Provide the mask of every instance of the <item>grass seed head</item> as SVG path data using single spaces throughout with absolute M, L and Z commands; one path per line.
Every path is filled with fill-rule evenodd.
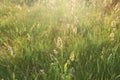
M 113 31 L 111 34 L 110 32 L 110 36 L 109 36 L 111 41 L 113 41 L 115 39 L 115 35 Z
M 29 35 L 27 32 L 27 40 L 30 41 L 31 39 L 30 33 Z
M 53 51 L 54 54 L 58 54 L 58 52 L 55 48 Z
M 57 48 L 63 48 L 63 42 L 61 38 L 62 37 L 58 37 L 57 42 L 56 44 Z
M 69 59 L 72 61 L 74 61 L 75 55 L 74 54 L 74 50 L 70 55 Z
M 13 48 L 10 46 L 8 46 L 8 51 L 9 51 L 11 56 L 15 55 L 13 53 Z
M 112 28 L 116 27 L 116 21 L 115 20 L 111 22 L 111 26 Z

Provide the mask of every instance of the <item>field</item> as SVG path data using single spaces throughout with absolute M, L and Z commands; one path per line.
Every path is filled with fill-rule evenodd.
M 102 7 L 108 4 L 108 1 L 106 4 L 102 5 L 103 0 L 72 0 L 0 0 L 0 80 L 120 80 L 120 8 L 118 4 L 114 8 Z

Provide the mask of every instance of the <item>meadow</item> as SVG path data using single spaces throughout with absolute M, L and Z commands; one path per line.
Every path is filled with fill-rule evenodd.
M 0 80 L 120 80 L 120 8 L 117 4 L 111 11 L 107 8 L 102 9 L 103 0 L 89 0 L 87 3 L 87 0 L 30 0 L 0 0 Z M 108 11 L 110 12 L 104 12 L 104 10 Z

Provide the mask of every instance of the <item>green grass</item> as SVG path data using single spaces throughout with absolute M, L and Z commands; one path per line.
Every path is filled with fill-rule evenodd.
M 111 15 L 107 15 L 103 17 L 100 16 L 100 7 L 101 3 L 98 1 L 96 5 L 91 4 L 88 8 L 84 5 L 83 1 L 78 1 L 75 3 L 71 1 L 65 0 L 61 0 L 55 1 L 55 4 L 50 2 L 34 2 L 34 0 L 26 0 L 26 2 L 20 0 L 21 2 L 14 0 L 1 0 L 0 3 L 0 80 L 120 80 L 120 32 L 120 22 L 119 15 L 120 11 L 114 10 Z M 73 10 L 71 9 L 73 6 Z

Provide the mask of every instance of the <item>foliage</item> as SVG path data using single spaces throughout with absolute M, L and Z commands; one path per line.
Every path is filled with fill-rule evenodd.
M 102 14 L 101 8 L 102 2 L 101 0 L 91 0 L 91 2 L 84 1 L 80 0 L 37 0 L 39 1 L 31 0 L 1 0 L 0 3 L 0 79 L 3 80 L 119 80 L 120 78 L 120 32 L 120 19 L 119 14 L 120 16 L 120 10 L 117 4 L 113 10 L 111 10 L 111 14 Z

